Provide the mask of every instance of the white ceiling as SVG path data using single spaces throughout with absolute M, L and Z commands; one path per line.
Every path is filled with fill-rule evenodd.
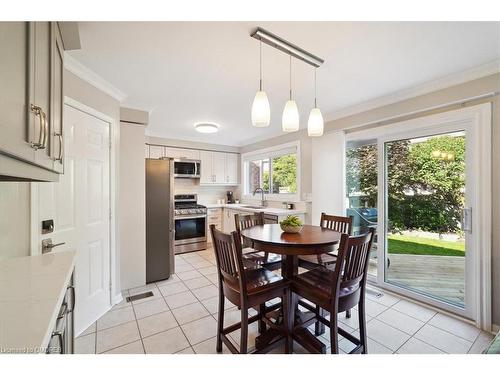
M 318 103 L 326 119 L 342 109 L 500 59 L 500 23 L 460 22 L 378 22 L 107 22 L 80 22 L 81 50 L 71 52 L 72 56 L 126 94 L 123 105 L 151 111 L 147 135 L 238 146 L 244 145 L 254 140 L 281 135 L 281 114 L 288 95 L 288 56 L 263 44 L 264 84 L 271 104 L 271 126 L 267 128 L 255 128 L 251 126 L 250 113 L 251 104 L 258 86 L 259 42 L 248 36 L 255 27 L 260 26 L 325 59 L 325 63 L 318 71 Z M 313 102 L 313 68 L 302 62 L 294 60 L 293 65 L 293 86 L 301 117 L 301 128 L 306 127 L 308 114 Z M 209 135 L 196 133 L 192 124 L 201 121 L 220 123 L 220 133 Z

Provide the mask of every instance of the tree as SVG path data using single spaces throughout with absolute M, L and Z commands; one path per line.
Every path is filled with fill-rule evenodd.
M 288 190 L 289 193 L 296 193 L 297 189 L 297 184 L 296 175 L 297 167 L 296 154 L 288 154 L 283 156 L 272 158 L 272 173 L 273 193 L 280 193 L 280 188 L 284 188 Z
M 387 157 L 387 176 L 389 223 L 389 230 L 419 229 L 439 232 L 454 231 L 459 231 L 459 220 L 464 201 L 465 165 L 465 138 L 461 136 L 438 136 L 419 142 L 411 142 L 407 140 L 400 140 L 387 143 L 385 150 Z M 347 191 L 350 197 L 355 193 L 363 195 L 361 201 L 371 207 L 377 207 L 377 146 L 373 144 L 348 149 L 346 155 L 346 173 Z M 443 158 L 433 155 L 438 152 L 452 156 Z

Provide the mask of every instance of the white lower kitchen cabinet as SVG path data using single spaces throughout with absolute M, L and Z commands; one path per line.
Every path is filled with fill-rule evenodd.
M 234 214 L 238 214 L 241 216 L 261 212 L 260 210 L 252 210 L 246 209 L 242 210 L 224 207 L 222 210 L 223 224 L 223 232 L 229 233 L 236 230 Z M 281 212 L 274 213 L 271 208 L 270 212 L 264 212 L 264 224 L 277 224 L 291 214 L 298 217 L 303 222 L 305 222 L 305 214 L 301 213 L 288 213 L 284 210 L 280 210 Z
M 210 225 L 215 225 L 216 229 L 221 230 L 223 230 L 223 219 L 222 208 L 209 208 L 207 211 L 207 243 L 210 244 L 212 243 L 212 239 L 210 231 Z

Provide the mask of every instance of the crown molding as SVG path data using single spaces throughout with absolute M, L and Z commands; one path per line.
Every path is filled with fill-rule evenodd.
M 77 60 L 72 56 L 65 51 L 64 62 L 65 69 L 66 69 L 85 81 L 112 97 L 121 103 L 128 96 L 124 92 L 120 90 L 92 70 L 87 67 Z
M 445 76 L 422 84 L 414 87 L 394 92 L 390 94 L 383 96 L 341 109 L 332 113 L 325 118 L 325 122 L 331 121 L 357 114 L 374 109 L 399 102 L 450 87 L 491 75 L 495 74 L 500 72 L 500 58 L 488 63 L 456 73 Z

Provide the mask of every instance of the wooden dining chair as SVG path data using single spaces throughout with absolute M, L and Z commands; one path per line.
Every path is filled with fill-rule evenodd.
M 280 269 L 282 260 L 281 255 L 259 251 L 255 251 L 252 247 L 254 245 L 241 237 L 241 230 L 250 228 L 257 225 L 264 225 L 264 212 L 254 214 L 244 215 L 235 214 L 235 228 L 242 241 L 244 252 L 243 256 L 245 261 L 253 263 L 258 266 L 260 266 L 272 271 Z
M 217 352 L 222 352 L 222 343 L 224 343 L 232 353 L 247 354 L 248 325 L 256 321 L 262 322 L 281 332 L 285 338 L 285 351 L 292 347 L 291 328 L 292 321 L 290 311 L 290 282 L 263 267 L 246 269 L 243 264 L 241 241 L 239 234 L 235 231 L 230 234 L 226 234 L 216 229 L 214 225 L 209 225 L 213 241 L 218 271 L 219 287 L 219 303 L 216 348 Z M 265 316 L 272 311 L 273 307 L 258 310 L 258 314 L 249 318 L 249 308 L 263 306 L 266 302 L 275 298 L 281 298 L 284 315 L 284 325 L 277 325 Z M 224 328 L 225 298 L 238 307 L 241 311 L 241 321 Z M 226 335 L 241 328 L 240 341 L 240 349 L 239 352 Z M 271 350 L 272 346 L 265 349 Z M 279 344 L 279 340 L 274 343 Z
M 316 321 L 320 321 L 330 328 L 331 353 L 338 353 L 338 333 L 357 346 L 349 353 L 367 353 L 366 321 L 365 312 L 365 293 L 369 256 L 375 231 L 372 227 L 368 233 L 360 236 L 352 237 L 344 233 L 341 238 L 334 270 L 330 270 L 324 267 L 319 267 L 313 270 L 297 275 L 292 282 L 292 291 L 313 304 L 303 302 L 300 304 L 315 314 L 314 317 L 300 324 L 299 327 L 306 327 Z M 359 334 L 359 339 L 338 327 L 338 313 L 351 309 L 358 304 Z M 329 321 L 318 312 L 318 306 L 331 314 Z
M 352 235 L 353 217 L 351 216 L 347 217 L 341 216 L 328 215 L 323 212 L 320 219 L 320 226 L 329 229 L 345 234 Z M 328 254 L 308 255 L 303 255 L 299 256 L 299 266 L 303 268 L 311 270 L 320 266 L 327 266 L 336 263 L 336 255 L 332 253 L 326 253 Z

